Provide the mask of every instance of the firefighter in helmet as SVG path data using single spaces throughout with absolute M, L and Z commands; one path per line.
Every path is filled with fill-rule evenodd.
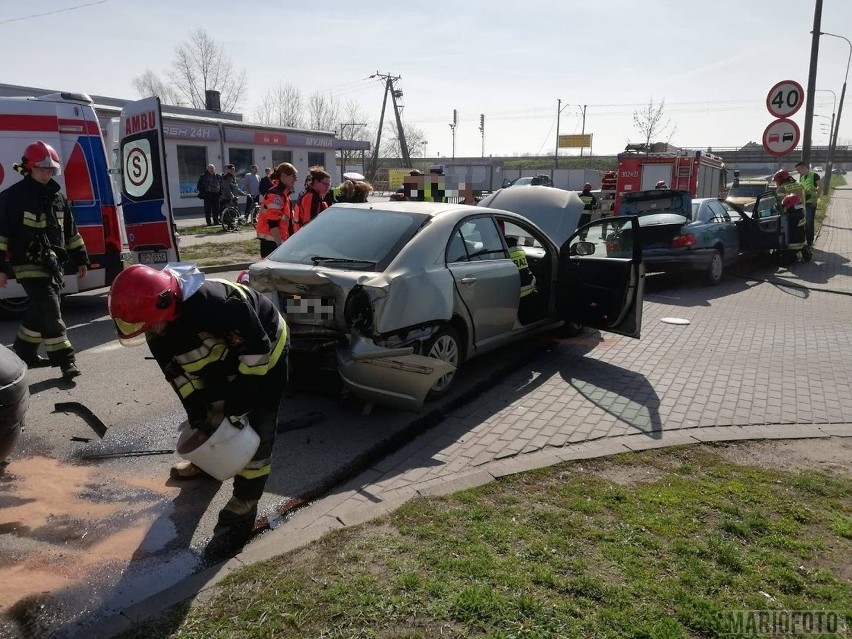
M 669 188 L 665 180 L 660 180 L 655 184 L 655 189 L 667 189 Z
M 143 265 L 132 265 L 117 276 L 109 291 L 108 307 L 121 343 L 130 346 L 147 343 L 151 353 L 186 410 L 189 426 L 207 435 L 213 434 L 227 416 L 247 416 L 250 426 L 259 434 L 260 444 L 251 461 L 234 478 L 232 496 L 220 513 L 208 551 L 214 555 L 236 551 L 246 543 L 254 526 L 258 504 L 271 469 L 271 458 L 279 406 L 287 378 L 288 329 L 285 321 L 269 299 L 244 285 L 223 280 L 208 279 L 191 264 L 168 264 L 162 271 Z M 172 479 L 189 479 L 203 475 L 203 470 L 183 459 L 172 467 Z
M 803 185 L 796 181 L 796 180 L 786 169 L 781 169 L 774 174 L 773 179 L 776 186 L 776 200 L 783 210 L 783 201 L 786 196 L 790 194 L 795 194 L 799 196 L 801 202 L 805 202 L 805 190 Z
M 5 288 L 10 277 L 14 277 L 23 288 L 28 298 L 27 311 L 19 327 L 13 347 L 17 355 L 31 368 L 49 365 L 60 368 L 64 379 L 71 380 L 80 375 L 72 345 L 68 338 L 60 309 L 60 290 L 64 285 L 65 263 L 71 260 L 80 279 L 86 275 L 89 263 L 85 245 L 76 227 L 67 198 L 61 193 L 60 186 L 53 178 L 61 172 L 60 159 L 55 149 L 39 139 L 26 147 L 20 164 L 13 165 L 25 177 L 0 193 L 0 288 Z M 39 346 L 43 341 L 48 358 L 38 356 Z

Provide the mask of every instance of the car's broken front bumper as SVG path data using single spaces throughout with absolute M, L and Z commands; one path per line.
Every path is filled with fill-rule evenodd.
M 430 389 L 443 375 L 454 371 L 455 367 L 446 362 L 414 353 L 414 348 L 410 346 L 391 348 L 376 345 L 372 340 L 353 333 L 337 349 L 338 371 L 343 381 L 352 393 L 366 400 L 407 410 L 420 411 Z

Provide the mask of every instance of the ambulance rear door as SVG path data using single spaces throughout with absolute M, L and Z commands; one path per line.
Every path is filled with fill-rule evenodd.
M 168 262 L 179 261 L 178 251 L 169 196 L 161 111 L 159 98 L 153 97 L 127 104 L 122 110 L 119 127 L 120 145 L 121 201 L 129 249 L 135 262 L 160 268 Z

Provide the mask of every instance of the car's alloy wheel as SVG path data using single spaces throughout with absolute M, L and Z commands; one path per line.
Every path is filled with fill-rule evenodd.
M 457 331 L 453 328 L 448 326 L 439 330 L 431 339 L 426 350 L 426 356 L 444 361 L 453 365 L 457 370 L 446 374 L 437 380 L 430 390 L 430 396 L 437 396 L 446 392 L 451 386 L 460 363 L 461 356 L 460 342 Z
M 721 281 L 723 272 L 723 263 L 721 251 L 716 250 L 707 269 L 707 282 L 713 285 L 717 284 Z

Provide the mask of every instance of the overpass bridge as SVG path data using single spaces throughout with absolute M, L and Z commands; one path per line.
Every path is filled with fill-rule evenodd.
M 722 158 L 729 167 L 733 165 L 738 168 L 741 164 L 774 167 L 788 166 L 798 161 L 801 157 L 801 146 L 797 148 L 787 156 L 779 158 L 769 154 L 758 144 L 741 147 L 708 147 L 706 150 Z M 852 163 L 852 147 L 838 145 L 835 149 L 833 163 L 835 167 L 849 168 Z M 811 146 L 811 166 L 825 165 L 827 160 L 828 146 Z

